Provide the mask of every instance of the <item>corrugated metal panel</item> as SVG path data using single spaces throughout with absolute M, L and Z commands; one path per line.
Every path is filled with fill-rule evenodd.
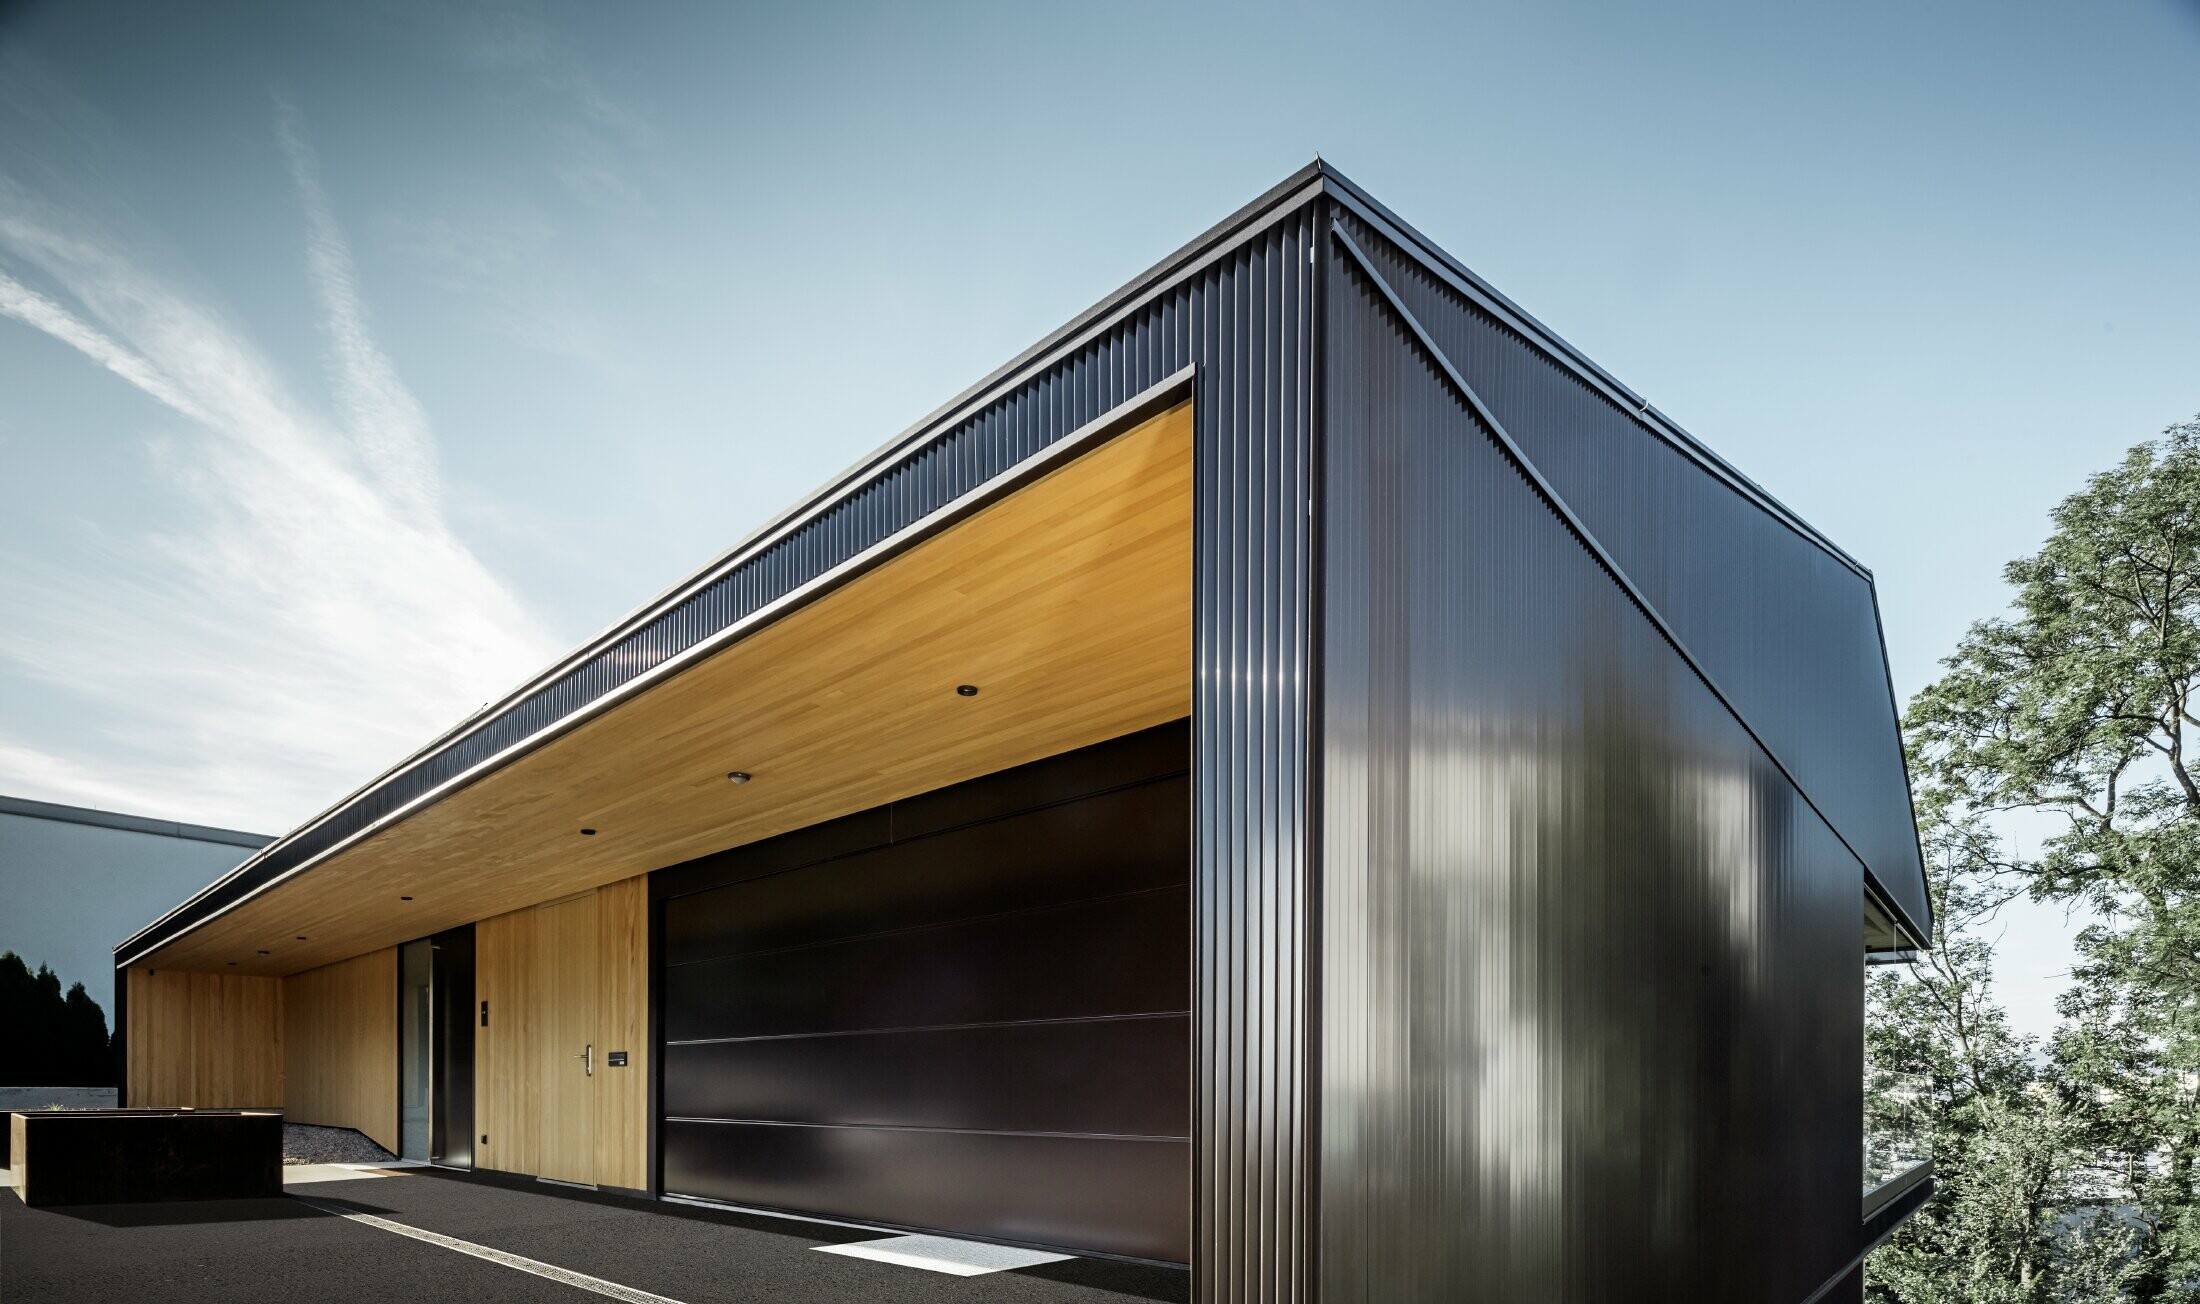
M 1403 302 L 1514 438 L 1704 664 L 1746 719 L 1873 873 L 1874 880 L 1927 936 L 1929 912 L 1871 583 L 1865 576 L 1645 426 L 1354 215 L 1345 216 L 1346 228 Z
M 1321 732 L 1320 1278 L 1324 1300 L 1799 1301 L 1848 1265 L 1858 1246 L 1861 865 L 1725 705 L 1493 440 L 1365 276 L 1338 256 L 1325 318 Z M 1673 533 L 1695 529 L 1688 492 L 1648 503 Z M 1523 427 L 1553 414 L 1516 404 Z
M 1309 704 L 1313 390 L 1314 218 L 1304 213 L 1193 291 L 1191 307 L 1202 363 L 1195 441 L 1195 903 L 1198 1054 L 1194 1259 L 1195 1297 L 1208 1302 L 1289 1301 L 1310 1297 L 1309 1009 L 1308 716 Z
M 1649 431 L 1616 405 L 1353 215 L 1345 227 L 1478 395 L 1694 652 L 1756 730 L 1914 924 L 1928 935 L 1929 907 L 1870 580 Z

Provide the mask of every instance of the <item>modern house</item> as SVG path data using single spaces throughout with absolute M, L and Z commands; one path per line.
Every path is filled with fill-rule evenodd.
M 626 1191 L 1188 1265 L 1200 1301 L 1665 1300 L 1784 1302 L 1857 1296 L 1859 1256 L 1930 1189 L 1920 1180 L 1860 1211 L 1865 956 L 1929 937 L 1929 906 L 1869 571 L 1326 164 L 1302 170 L 927 418 L 717 560 L 118 946 L 131 1104 L 282 1105 L 296 1121 L 353 1126 L 409 1156 Z

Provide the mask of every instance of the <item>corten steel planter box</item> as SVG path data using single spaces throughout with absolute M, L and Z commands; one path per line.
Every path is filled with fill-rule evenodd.
M 282 1114 L 277 1110 L 114 1110 L 14 1112 L 10 1121 L 12 1170 L 18 1196 L 31 1207 L 277 1197 L 282 1194 Z

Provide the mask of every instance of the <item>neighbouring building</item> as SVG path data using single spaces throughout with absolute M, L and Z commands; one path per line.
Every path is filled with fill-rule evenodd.
M 54 970 L 65 986 L 77 981 L 112 1016 L 113 940 L 118 933 L 145 925 L 273 840 L 264 835 L 9 796 L 0 796 L 0 949 L 18 952 L 33 969 L 43 964 Z
M 1929 906 L 1869 571 L 1326 164 L 1299 172 L 901 435 L 764 529 L 120 945 L 130 1104 L 282 1105 L 296 1121 L 353 1126 L 409 1156 L 619 1190 L 1184 1264 L 1201 1301 L 1666 1300 L 1789 1302 L 1857 1296 L 1859 1256 L 1931 1190 L 1923 1180 L 1860 1210 L 1864 959 L 1929 937 Z

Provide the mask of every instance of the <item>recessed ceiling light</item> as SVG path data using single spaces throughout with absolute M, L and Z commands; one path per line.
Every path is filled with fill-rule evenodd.
M 961 697 L 973 697 L 979 694 L 979 689 L 976 685 L 968 684 L 961 684 L 956 687 L 955 692 Z
M 582 836 L 595 836 L 597 832 L 596 828 L 589 827 L 585 827 L 578 830 Z
M 753 776 L 749 773 L 742 771 L 734 771 L 728 773 L 726 777 L 729 782 L 736 785 L 743 785 L 749 782 Z

